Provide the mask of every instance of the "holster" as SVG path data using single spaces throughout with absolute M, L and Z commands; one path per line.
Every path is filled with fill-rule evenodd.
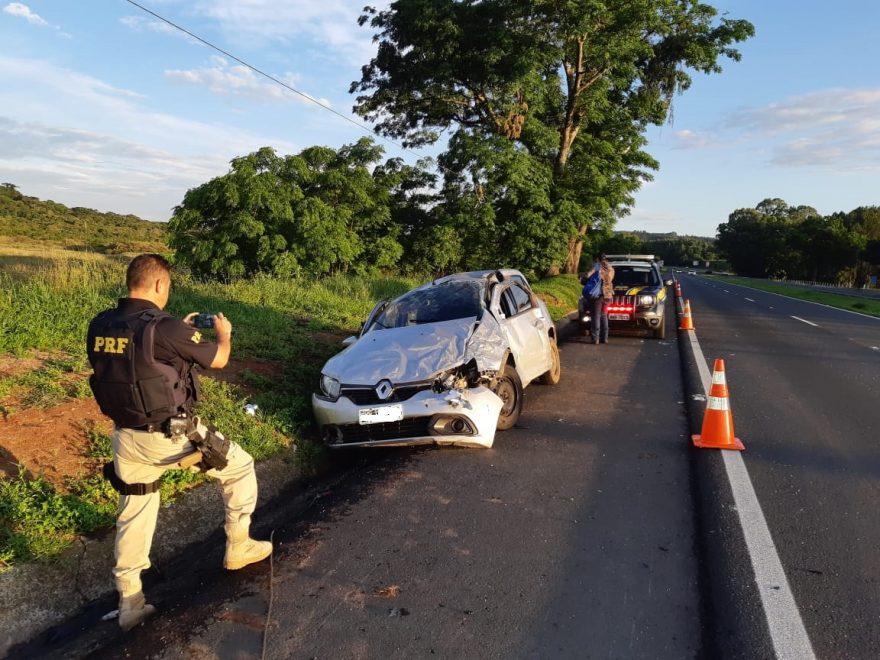
M 228 464 L 227 456 L 230 448 L 230 441 L 212 425 L 204 425 L 198 416 L 187 420 L 192 423 L 186 433 L 187 438 L 201 453 L 203 458 L 200 464 L 206 470 L 210 469 L 223 470 Z
M 150 494 L 159 490 L 159 480 L 149 483 L 140 483 L 130 484 L 122 480 L 116 473 L 113 461 L 105 463 L 102 469 L 103 475 L 110 483 L 113 488 L 122 495 L 145 495 Z

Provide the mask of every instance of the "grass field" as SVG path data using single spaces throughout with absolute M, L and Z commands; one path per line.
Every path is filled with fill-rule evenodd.
M 342 275 L 313 282 L 262 277 L 230 284 L 198 283 L 184 274 L 175 274 L 168 311 L 180 317 L 189 312 L 223 312 L 234 323 L 233 359 L 274 365 L 273 378 L 247 371 L 240 374 L 249 391 L 203 376 L 203 399 L 199 411 L 260 460 L 279 453 L 295 441 L 299 448 L 292 459 L 307 471 L 322 459 L 322 447 L 306 438 L 311 422 L 310 398 L 325 360 L 341 349 L 340 340 L 353 333 L 378 299 L 395 297 L 420 281 L 396 277 L 357 278 Z M 73 398 L 90 398 L 84 342 L 88 322 L 99 311 L 115 305 L 116 299 L 124 294 L 124 272 L 128 255 L 107 256 L 56 249 L 49 245 L 12 246 L 0 244 L 0 359 L 38 357 L 37 367 L 0 376 L 0 414 L 12 417 L 26 408 L 55 406 Z M 115 513 L 116 495 L 99 475 L 72 476 L 60 491 L 38 475 L 22 472 L 17 478 L 0 478 L 0 570 L 22 561 L 53 557 L 80 535 L 111 524 Z M 535 282 L 535 291 L 546 300 L 555 319 L 577 307 L 580 285 L 574 275 Z M 201 479 L 198 475 L 174 470 L 163 477 L 163 498 L 172 498 Z M 89 455 L 97 464 L 110 459 L 109 438 L 95 428 L 86 430 Z M 252 417 L 242 412 L 245 401 L 258 404 L 261 414 Z
M 880 300 L 843 295 L 808 289 L 779 282 L 772 282 L 734 276 L 726 276 L 708 275 L 707 278 L 716 280 L 720 282 L 729 282 L 755 289 L 779 294 L 794 298 L 815 302 L 838 308 L 878 317 L 880 317 Z

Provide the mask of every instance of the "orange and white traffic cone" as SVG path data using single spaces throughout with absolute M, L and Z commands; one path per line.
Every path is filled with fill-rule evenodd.
M 675 295 L 678 299 L 682 297 L 682 293 L 680 281 L 676 280 L 675 283 Z
M 692 435 L 693 445 L 699 448 L 708 448 L 738 450 L 743 451 L 745 447 L 739 439 L 735 437 L 733 421 L 729 403 L 728 389 L 726 383 L 724 360 L 719 358 L 715 362 L 711 386 L 701 431 L 700 435 Z
M 692 320 L 691 311 L 690 307 L 689 300 L 685 300 L 684 312 L 681 319 L 679 330 L 695 330 L 695 328 Z

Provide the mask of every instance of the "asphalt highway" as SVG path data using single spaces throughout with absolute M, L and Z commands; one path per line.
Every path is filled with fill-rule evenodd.
M 734 285 L 724 279 L 682 275 L 681 281 L 684 297 L 690 300 L 697 337 L 711 369 L 715 357 L 724 358 L 736 434 L 746 446 L 743 457 L 817 658 L 880 658 L 880 434 L 880 320 Z
M 690 446 L 694 393 L 683 391 L 674 321 L 669 313 L 667 341 L 613 334 L 609 345 L 595 346 L 577 338 L 562 345 L 563 376 L 559 386 L 529 386 L 520 425 L 497 436 L 493 450 L 423 448 L 342 452 L 332 471 L 257 511 L 257 535 L 275 537 L 275 559 L 232 573 L 221 570 L 222 540 L 219 534 L 147 577 L 148 593 L 160 612 L 145 625 L 123 636 L 113 621 L 94 624 L 113 602 L 96 602 L 77 619 L 18 649 L 12 657 L 461 658 L 752 658 L 800 656 L 765 639 L 769 627 L 755 592 L 754 560 L 736 528 L 739 513 L 718 482 L 717 462 Z M 880 435 L 880 320 L 733 285 L 721 278 L 682 276 L 684 295 L 690 300 L 697 337 L 710 369 L 715 358 L 724 358 L 735 430 L 747 449 L 741 454 L 802 624 L 817 658 L 880 658 Z
M 267 520 L 274 521 L 275 559 L 231 574 L 218 568 L 220 552 L 210 551 L 195 564 L 193 554 L 148 587 L 161 612 L 147 624 L 123 636 L 108 622 L 88 640 L 30 650 L 72 658 L 87 652 L 93 657 L 261 657 L 275 658 L 687 658 L 700 656 L 704 641 L 686 417 L 675 341 L 613 336 L 610 344 L 595 346 L 578 339 L 562 345 L 563 375 L 559 386 L 529 386 L 520 425 L 499 435 L 492 450 L 420 448 L 363 452 L 331 482 L 319 482 L 305 500 L 297 497 L 262 516 L 261 533 L 268 534 Z

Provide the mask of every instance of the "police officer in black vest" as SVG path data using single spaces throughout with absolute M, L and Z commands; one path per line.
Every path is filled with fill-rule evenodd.
M 227 364 L 231 350 L 232 323 L 219 312 L 213 319 L 217 342 L 206 341 L 193 325 L 194 312 L 180 320 L 163 311 L 171 290 L 171 269 L 166 259 L 156 254 L 143 254 L 132 260 L 126 272 L 127 297 L 120 299 L 117 307 L 100 313 L 89 325 L 87 344 L 88 356 L 94 372 L 89 382 L 101 410 L 116 423 L 112 436 L 113 456 L 108 475 L 120 494 L 113 575 L 120 595 L 119 624 L 125 631 L 140 623 L 156 609 L 145 602 L 139 573 L 150 566 L 149 552 L 159 509 L 158 479 L 167 470 L 195 463 L 220 482 L 225 508 L 226 551 L 223 565 L 231 571 L 264 559 L 272 553 L 271 543 L 250 539 L 249 529 L 258 494 L 253 459 L 247 452 L 192 416 L 192 407 L 200 395 L 194 366 L 219 369 Z

